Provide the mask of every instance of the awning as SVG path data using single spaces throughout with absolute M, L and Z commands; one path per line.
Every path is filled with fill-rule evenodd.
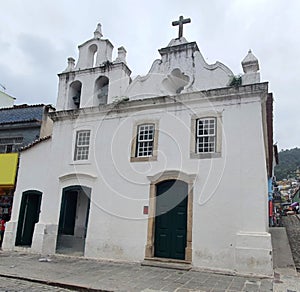
M 6 189 L 13 188 L 15 183 L 17 169 L 18 161 L 18 153 L 2 153 L 4 154 L 0 154 L 0 189 Z

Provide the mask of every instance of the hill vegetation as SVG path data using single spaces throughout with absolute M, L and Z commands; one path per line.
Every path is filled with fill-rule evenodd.
M 290 177 L 294 177 L 295 175 L 295 171 L 299 168 L 300 170 L 300 148 L 293 148 L 295 149 L 281 150 L 279 153 L 279 163 L 280 164 L 275 167 L 275 175 L 277 180 L 281 180 Z

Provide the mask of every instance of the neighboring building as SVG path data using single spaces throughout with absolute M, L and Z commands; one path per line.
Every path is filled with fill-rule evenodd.
M 1 218 L 4 214 L 6 219 L 10 218 L 13 197 L 13 193 L 15 186 L 15 181 L 17 173 L 19 149 L 43 137 L 50 135 L 52 131 L 52 121 L 48 116 L 49 111 L 54 109 L 50 106 L 40 105 L 22 105 L 5 108 L 0 109 L 0 216 Z
M 291 197 L 292 199 L 292 203 L 298 202 L 299 204 L 300 202 L 300 187 L 297 187 L 295 191 L 294 192 Z
M 69 58 L 67 70 L 59 74 L 57 111 L 49 114 L 54 122 L 52 138 L 23 149 L 21 153 L 18 179 L 11 221 L 7 225 L 3 248 L 9 250 L 25 250 L 44 254 L 65 253 L 80 254 L 86 257 L 133 261 L 180 263 L 196 267 L 233 272 L 271 275 L 273 270 L 271 238 L 268 229 L 268 183 L 270 156 L 271 128 L 267 119 L 270 115 L 268 83 L 261 83 L 258 61 L 250 50 L 242 63 L 244 74 L 240 77 L 235 77 L 230 69 L 218 61 L 212 65 L 207 64 L 195 42 L 188 42 L 182 35 L 182 22 L 181 18 L 179 36 L 159 51 L 161 59 L 154 61 L 148 75 L 131 80 L 131 72 L 126 62 L 126 51 L 123 47 L 119 48 L 116 60 L 112 60 L 113 46 L 109 40 L 102 38 L 101 25 L 97 27 L 93 38 L 79 46 L 79 56 L 76 66 L 74 58 Z
M 275 166 L 279 164 L 278 152 L 277 145 L 273 145 L 273 97 L 270 93 L 267 98 L 266 105 L 266 123 L 268 136 L 267 134 L 268 143 L 267 141 L 268 149 L 268 163 L 267 161 L 268 169 L 268 193 L 269 215 L 269 226 L 272 227 L 274 222 L 274 217 L 278 206 L 274 204 L 276 200 L 274 201 L 276 195 L 274 191 L 276 182 L 275 174 L 274 172 Z
M 13 107 L 0 109 L 0 153 L 4 153 L 17 152 L 21 148 L 42 137 L 49 136 L 52 132 L 53 121 L 48 117 L 48 113 L 54 110 L 53 106 L 41 104 L 35 105 L 30 105 L 24 104 L 22 105 L 17 105 Z
M 2 91 L 0 91 L 0 108 L 12 107 L 14 104 L 15 98 L 10 96 L 11 95 L 9 95 Z

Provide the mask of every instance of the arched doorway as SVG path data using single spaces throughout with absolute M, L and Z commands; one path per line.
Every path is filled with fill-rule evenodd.
M 91 189 L 87 187 L 81 186 L 71 186 L 63 189 L 62 194 L 61 206 L 58 229 L 58 234 L 56 250 L 59 253 L 67 254 L 71 254 L 75 253 L 78 255 L 83 255 L 85 244 L 85 240 L 87 232 L 89 214 L 90 206 L 90 201 Z
M 188 184 L 179 180 L 167 180 L 156 185 L 156 208 L 155 225 L 154 248 L 154 256 L 157 257 L 185 260 L 185 255 L 187 232 L 187 212 L 188 190 Z

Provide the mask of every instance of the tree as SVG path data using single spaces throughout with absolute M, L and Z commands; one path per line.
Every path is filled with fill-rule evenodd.
M 281 150 L 279 153 L 279 163 L 280 164 L 275 167 L 275 175 L 277 180 L 281 180 L 285 178 L 287 178 L 291 176 L 295 176 L 295 173 L 298 168 L 300 168 L 300 150 L 299 148 L 295 148 L 293 149 Z

